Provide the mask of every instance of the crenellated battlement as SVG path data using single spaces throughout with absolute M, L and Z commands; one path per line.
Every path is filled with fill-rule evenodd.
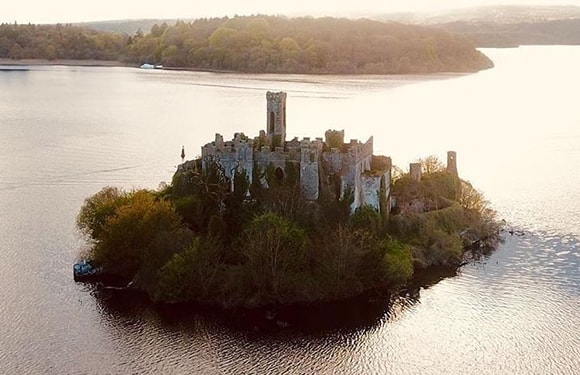
M 355 139 L 351 139 L 350 143 L 348 145 L 348 152 L 353 156 L 356 161 L 359 161 L 367 157 L 372 156 L 373 152 L 373 137 L 371 136 L 364 144 Z
M 227 154 L 228 153 L 235 153 L 241 150 L 252 149 L 253 147 L 254 141 L 244 136 L 243 133 L 235 133 L 234 138 L 230 141 L 224 141 L 223 136 L 219 134 L 215 134 L 215 140 L 202 146 L 202 157 L 206 155 L 214 155 L 217 153 Z

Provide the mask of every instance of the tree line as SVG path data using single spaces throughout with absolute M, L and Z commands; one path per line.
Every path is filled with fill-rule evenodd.
M 132 35 L 122 33 L 100 32 L 72 25 L 28 25 L 0 24 L 0 57 L 18 59 L 27 58 L 116 60 L 132 64 L 153 63 L 168 67 L 260 73 L 315 73 L 386 74 L 421 73 L 450 71 L 457 72 L 475 71 L 491 67 L 491 61 L 473 47 L 468 39 L 440 30 L 391 22 L 386 23 L 364 19 L 354 20 L 331 18 L 291 18 L 268 16 L 240 16 L 194 20 L 190 22 L 178 21 L 172 26 L 165 23 L 155 24 L 147 34 L 139 31 Z
M 21 59 L 43 59 L 52 60 L 65 59 L 88 60 L 118 60 L 122 58 L 131 38 L 123 34 L 99 32 L 68 24 L 46 25 L 36 25 L 0 24 L 0 58 Z

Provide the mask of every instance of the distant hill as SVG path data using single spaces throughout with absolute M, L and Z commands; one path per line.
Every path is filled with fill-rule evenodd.
M 457 22 L 437 25 L 439 28 L 460 34 L 470 38 L 479 47 L 515 47 L 521 45 L 580 45 L 580 19 L 565 19 L 563 20 L 555 20 L 540 22 L 530 22 L 507 24 Z
M 438 12 L 413 14 L 403 13 L 377 16 L 376 19 L 384 20 L 392 20 L 412 24 L 432 26 L 468 37 L 479 47 L 509 47 L 521 45 L 535 45 L 555 44 L 576 45 L 580 44 L 580 7 L 570 6 L 488 6 L 490 7 L 470 8 L 445 12 Z
M 575 18 L 580 18 L 580 7 L 574 6 L 523 6 L 512 5 L 508 6 L 489 6 L 455 9 L 444 11 L 409 13 L 401 13 L 383 14 L 372 17 L 376 20 L 393 21 L 411 24 L 436 25 L 457 22 L 488 23 L 503 24 L 511 24 L 535 22 L 542 22 Z

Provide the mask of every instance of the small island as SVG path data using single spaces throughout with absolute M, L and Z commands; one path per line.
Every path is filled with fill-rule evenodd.
M 199 158 L 183 162 L 177 169 L 171 184 L 156 191 L 143 190 L 125 191 L 110 186 L 86 199 L 78 216 L 78 226 L 90 241 L 90 249 L 81 256 L 98 268 L 101 274 L 111 276 L 147 293 L 154 302 L 193 302 L 225 308 L 317 303 L 344 299 L 374 290 L 395 291 L 411 279 L 415 271 L 434 266 L 457 267 L 463 263 L 466 250 L 492 248 L 498 242 L 498 223 L 479 192 L 458 176 L 456 152 L 449 151 L 446 167 L 435 156 L 410 164 L 410 173 L 403 173 L 392 165 L 390 157 L 373 155 L 373 140 L 344 142 L 344 131 L 328 130 L 324 138 L 286 140 L 286 92 L 267 92 L 266 129 L 252 139 L 238 132 L 230 142 L 217 133 L 215 140 L 203 146 Z

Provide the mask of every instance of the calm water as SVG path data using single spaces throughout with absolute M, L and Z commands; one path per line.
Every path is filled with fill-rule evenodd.
M 580 369 L 580 112 L 578 105 L 580 47 L 527 47 L 518 49 L 484 50 L 495 61 L 497 68 L 473 75 L 417 77 L 253 76 L 111 68 L 32 67 L 29 72 L 0 72 L 0 373 L 291 373 L 514 374 L 574 374 Z M 457 150 L 460 173 L 483 191 L 503 219 L 526 232 L 525 237 L 509 236 L 499 250 L 483 262 L 464 267 L 459 275 L 413 291 L 391 305 L 381 299 L 367 303 L 340 304 L 313 311 L 296 312 L 289 328 L 254 327 L 214 313 L 192 308 L 163 309 L 135 296 L 112 294 L 72 282 L 71 265 L 84 245 L 75 229 L 75 217 L 84 198 L 106 185 L 155 188 L 162 181 L 170 181 L 183 144 L 190 159 L 199 154 L 201 145 L 220 133 L 229 138 L 238 130 L 254 137 L 265 125 L 265 90 L 288 91 L 288 137 L 321 136 L 327 128 L 345 129 L 347 138 L 362 139 L 374 135 L 376 152 L 393 156 L 394 163 L 404 167 L 418 157 L 435 154 L 443 158 L 447 150 Z

